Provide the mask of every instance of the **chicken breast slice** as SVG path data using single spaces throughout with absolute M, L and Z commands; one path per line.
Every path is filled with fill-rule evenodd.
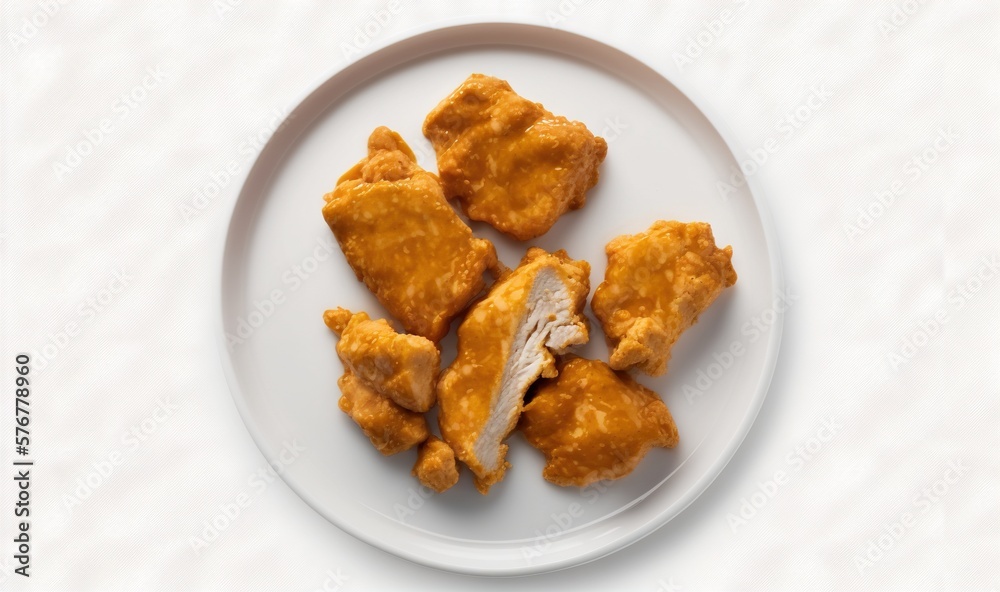
M 509 464 L 506 460 L 507 445 L 503 442 L 516 425 L 522 409 L 524 393 L 539 376 L 554 377 L 557 373 L 553 353 L 562 353 L 569 347 L 587 342 L 589 335 L 583 309 L 589 290 L 589 263 L 570 259 L 563 250 L 552 254 L 532 247 L 517 268 L 494 286 L 486 297 L 471 307 L 458 330 L 458 354 L 454 362 L 443 372 L 438 384 L 439 422 L 443 436 L 459 457 L 473 472 L 477 489 L 484 494 L 502 478 Z

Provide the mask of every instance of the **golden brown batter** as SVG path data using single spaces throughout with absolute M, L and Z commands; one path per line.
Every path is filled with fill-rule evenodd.
M 617 370 L 636 368 L 650 375 L 661 375 L 666 371 L 672 345 L 684 331 L 696 322 L 699 314 L 705 310 L 723 290 L 736 282 L 737 275 L 731 263 L 732 250 L 730 246 L 720 249 L 716 247 L 710 225 L 699 222 L 688 223 L 657 221 L 645 233 L 619 236 L 607 244 L 608 265 L 604 281 L 598 286 L 592 301 L 592 309 L 602 325 L 611 348 L 610 365 Z
M 498 272 L 495 249 L 489 241 L 476 238 L 447 203 L 437 178 L 419 167 L 412 152 L 399 135 L 385 127 L 378 127 L 368 140 L 368 155 L 341 177 L 334 191 L 325 196 L 324 217 L 334 234 L 348 262 L 358 277 L 409 333 L 420 335 L 437 342 L 446 334 L 450 321 L 484 288 L 483 271 Z
M 366 386 L 356 377 L 346 372 L 338 381 L 342 395 L 338 403 L 341 410 L 348 415 L 359 425 L 375 447 L 384 455 L 390 455 L 410 449 L 427 439 L 429 435 L 428 427 L 423 414 L 410 411 L 399 406 L 389 399 L 380 395 Z
M 560 353 L 570 346 L 587 342 L 588 332 L 582 312 L 589 290 L 589 263 L 571 260 L 563 250 L 553 254 L 532 247 L 517 268 L 493 287 L 487 297 L 471 307 L 458 329 L 458 354 L 453 364 L 442 373 L 438 386 L 440 406 L 439 422 L 444 438 L 464 463 L 473 471 L 477 488 L 484 494 L 502 478 L 509 463 L 505 460 L 507 445 L 502 442 L 514 428 L 521 411 L 524 393 L 538 376 L 555 376 L 555 361 L 550 350 Z
M 370 388 L 410 411 L 427 412 L 436 402 L 435 386 L 440 367 L 440 355 L 434 343 L 424 337 L 397 333 L 384 318 L 373 322 L 365 312 L 354 314 L 342 308 L 325 311 L 324 320 L 328 327 L 341 337 L 335 348 L 346 369 Z
M 437 151 L 439 173 L 448 198 L 458 197 L 469 219 L 484 221 L 522 241 L 543 235 L 566 211 L 584 206 L 587 191 L 598 182 L 598 167 L 606 156 L 607 144 L 602 138 L 596 137 L 581 123 L 554 115 L 542 106 L 517 95 L 505 80 L 474 73 L 427 116 L 422 129 Z
M 618 479 L 630 473 L 652 447 L 674 447 L 678 441 L 678 432 L 669 410 L 656 393 L 640 385 L 625 373 L 616 373 L 604 362 L 567 356 L 559 360 L 558 378 L 539 381 L 532 390 L 534 396 L 524 408 L 519 426 L 529 443 L 543 452 L 547 461 L 542 477 L 559 486 L 584 486 L 600 480 Z
M 458 482 L 459 476 L 455 455 L 450 446 L 438 438 L 432 435 L 419 447 L 417 460 L 412 470 L 412 474 L 425 486 L 439 493 L 449 489 Z

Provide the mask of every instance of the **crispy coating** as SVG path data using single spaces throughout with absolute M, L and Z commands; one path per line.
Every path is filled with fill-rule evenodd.
M 723 290 L 736 282 L 737 275 L 731 263 L 732 247 L 717 249 L 710 224 L 698 222 L 657 221 L 644 233 L 619 236 L 607 244 L 608 265 L 604 281 L 598 286 L 592 301 L 592 309 L 602 325 L 611 349 L 610 366 L 618 371 L 634 367 L 654 377 L 666 371 L 671 348 L 682 332 L 694 324 L 699 316 Z
M 342 307 L 324 312 L 324 320 L 330 329 L 341 337 L 335 349 L 346 369 L 373 390 L 411 411 L 426 412 L 437 402 L 435 388 L 440 366 L 440 354 L 434 343 L 424 337 L 397 333 L 384 318 L 373 322 L 365 312 L 354 314 Z
M 384 126 L 373 130 L 368 142 L 368 155 L 341 177 L 334 191 L 324 196 L 323 216 L 334 234 L 348 262 L 358 277 L 409 333 L 420 335 L 437 342 L 446 334 L 450 322 L 485 286 L 482 272 L 489 270 L 495 274 L 498 270 L 495 248 L 489 241 L 476 238 L 447 202 L 437 178 L 419 167 L 412 152 L 399 135 Z
M 605 140 L 592 134 L 584 124 L 554 115 L 542 106 L 517 95 L 505 80 L 474 73 L 449 96 L 436 106 L 424 121 L 423 131 L 437 152 L 439 173 L 448 198 L 459 198 L 467 217 L 485 222 L 523 241 L 542 235 L 567 211 L 584 206 L 587 191 L 597 183 L 599 166 L 608 152 Z
M 419 479 L 422 485 L 441 493 L 458 483 L 459 475 L 454 452 L 447 443 L 432 435 L 418 448 L 418 458 L 412 470 L 412 474 Z
M 568 356 L 559 360 L 557 378 L 539 381 L 533 389 L 533 397 L 523 410 L 519 426 L 529 443 L 543 452 L 547 462 L 542 477 L 557 485 L 582 487 L 597 481 L 618 479 L 630 473 L 652 447 L 674 447 L 678 441 L 678 431 L 669 410 L 656 393 L 642 386 L 625 373 L 615 373 L 605 362 Z
M 474 472 L 477 489 L 484 494 L 502 478 L 509 464 L 506 460 L 507 445 L 502 442 L 515 427 L 522 408 L 524 394 L 538 376 L 555 376 L 555 361 L 550 350 L 560 353 L 570 346 L 587 342 L 588 331 L 582 311 L 589 291 L 589 263 L 571 260 L 563 250 L 552 255 L 535 247 L 527 252 L 519 267 L 494 286 L 486 297 L 471 307 L 458 329 L 458 353 L 454 362 L 442 374 L 438 386 L 440 409 L 439 422 L 444 438 L 464 463 Z
M 389 399 L 380 395 L 366 386 L 360 379 L 347 372 L 338 381 L 342 394 L 338 403 L 341 410 L 348 415 L 359 425 L 378 451 L 385 455 L 392 455 L 409 449 L 426 440 L 429 435 L 428 426 L 423 414 L 410 411 L 399 406 Z

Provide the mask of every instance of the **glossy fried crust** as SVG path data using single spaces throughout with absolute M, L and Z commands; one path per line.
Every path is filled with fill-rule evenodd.
M 543 107 L 516 94 L 505 80 L 475 73 L 433 109 L 424 122 L 423 131 L 437 152 L 439 173 L 447 196 L 459 198 L 469 219 L 485 221 L 499 230 L 523 241 L 542 235 L 567 211 L 584 206 L 587 191 L 597 183 L 599 166 L 608 152 L 605 140 L 592 134 L 584 124 L 554 115 Z
M 338 403 L 341 410 L 348 415 L 359 425 L 375 447 L 384 455 L 392 455 L 409 449 L 426 440 L 429 435 L 428 427 L 423 414 L 410 411 L 401 407 L 389 399 L 378 394 L 350 373 L 345 373 L 338 381 L 342 394 Z
M 656 221 L 645 233 L 619 236 L 607 244 L 608 265 L 604 281 L 598 286 L 592 301 L 592 309 L 602 325 L 611 349 L 610 366 L 617 370 L 635 368 L 654 376 L 663 374 L 666 370 L 671 348 L 682 332 L 694 324 L 699 316 L 723 290 L 736 282 L 737 275 L 731 263 L 732 247 L 720 249 L 716 246 L 710 225 L 699 222 Z
M 438 341 L 446 334 L 450 322 L 485 286 L 483 271 L 498 273 L 495 249 L 489 241 L 476 238 L 447 203 L 437 177 L 419 167 L 412 152 L 399 135 L 385 127 L 378 127 L 368 140 L 368 155 L 341 177 L 334 191 L 325 196 L 324 217 L 334 234 L 348 262 L 358 277 L 408 332 Z
M 454 452 L 445 442 L 432 435 L 419 447 L 417 460 L 412 470 L 412 474 L 420 480 L 421 484 L 439 493 L 443 492 L 456 484 L 459 478 L 458 469 Z
M 325 311 L 324 320 L 329 328 L 340 336 L 336 350 L 346 369 L 372 389 L 410 411 L 427 412 L 436 402 L 435 386 L 440 367 L 440 355 L 434 343 L 421 336 L 397 333 L 385 319 L 372 321 L 365 312 L 354 314 L 342 308 Z
M 618 479 L 630 473 L 652 447 L 674 447 L 678 441 L 678 432 L 669 410 L 656 393 L 640 385 L 625 373 L 616 373 L 604 362 L 567 356 L 559 361 L 557 378 L 539 381 L 533 389 L 534 396 L 524 409 L 519 426 L 529 443 L 543 452 L 547 462 L 543 475 L 546 480 L 561 486 L 584 486 L 600 480 Z
M 502 442 L 515 427 L 527 388 L 540 376 L 555 376 L 555 361 L 550 350 L 559 353 L 569 346 L 586 342 L 589 336 L 582 310 L 589 292 L 589 263 L 571 259 L 562 251 L 553 254 L 534 248 L 529 250 L 519 267 L 492 288 L 488 296 L 471 307 L 458 330 L 458 356 L 442 374 L 438 386 L 440 409 L 439 422 L 443 437 L 474 474 L 476 487 L 484 494 L 502 478 L 509 464 L 506 460 L 507 445 Z

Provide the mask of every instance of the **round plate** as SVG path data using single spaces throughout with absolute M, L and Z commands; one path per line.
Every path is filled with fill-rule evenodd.
M 222 305 L 223 364 L 238 407 L 256 442 L 292 489 L 329 521 L 367 543 L 407 559 L 440 569 L 479 575 L 517 575 L 558 569 L 601 557 L 640 539 L 676 516 L 718 476 L 748 431 L 767 391 L 778 349 L 782 316 L 774 305 L 782 287 L 776 253 L 761 202 L 752 195 L 753 181 L 724 192 L 738 166 L 725 134 L 700 107 L 661 74 L 623 51 L 572 33 L 524 23 L 471 23 L 424 31 L 381 48 L 329 77 L 303 99 L 267 144 L 247 176 L 234 207 L 223 254 Z M 335 338 L 322 323 L 323 310 L 337 305 L 385 317 L 385 311 L 350 270 L 321 215 L 322 196 L 333 188 L 338 176 L 363 156 L 369 132 L 381 124 L 398 131 L 417 153 L 421 166 L 436 171 L 434 153 L 420 131 L 424 116 L 473 71 L 509 80 L 515 91 L 554 112 L 582 122 L 609 142 L 608 156 L 584 208 L 566 215 L 545 235 L 529 243 L 591 262 L 593 288 L 604 278 L 605 244 L 616 235 L 643 231 L 656 219 L 710 222 L 720 245 L 732 244 L 738 279 L 676 344 L 667 376 L 638 379 L 661 394 L 672 411 L 682 437 L 675 450 L 654 449 L 627 478 L 582 489 L 557 487 L 542 480 L 543 457 L 517 434 L 511 436 L 508 476 L 485 497 L 475 492 L 468 470 L 455 487 L 440 496 L 422 488 L 410 474 L 416 451 L 383 458 L 337 405 L 341 365 L 334 352 Z M 493 240 L 504 263 L 515 266 L 529 245 L 508 239 L 482 223 L 472 223 L 474 233 Z M 608 352 L 595 322 L 592 340 L 580 354 L 606 360 Z M 453 335 L 444 343 L 443 362 L 455 355 Z

